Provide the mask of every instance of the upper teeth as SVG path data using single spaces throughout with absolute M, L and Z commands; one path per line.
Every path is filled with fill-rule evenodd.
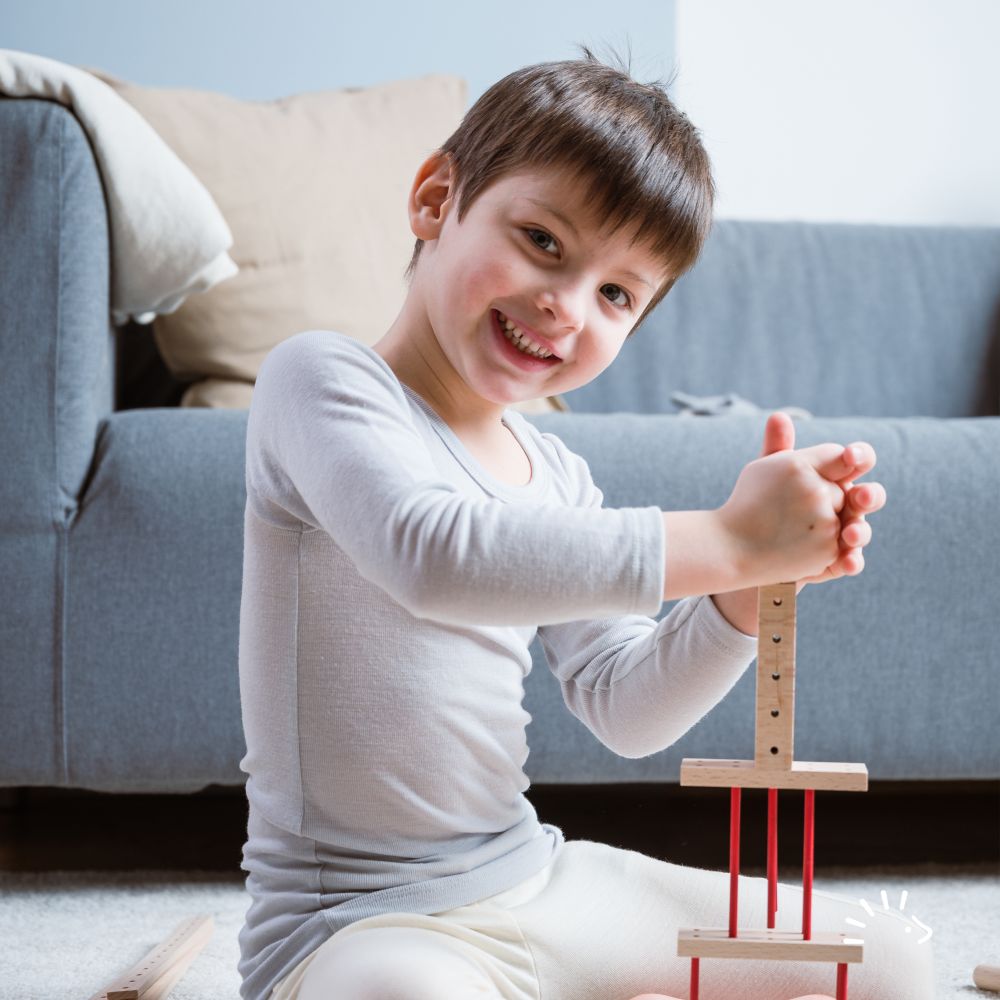
M 509 338 L 521 349 L 542 358 L 553 357 L 552 353 L 534 342 L 518 327 L 497 310 L 502 328 L 506 329 L 511 336 Z

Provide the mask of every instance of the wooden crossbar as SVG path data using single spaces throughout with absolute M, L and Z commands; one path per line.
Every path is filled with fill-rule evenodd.
M 752 760 L 683 758 L 680 770 L 680 782 L 681 786 L 798 789 L 810 789 L 832 791 L 865 791 L 868 787 L 868 771 L 864 763 L 793 761 L 790 769 L 761 768 Z
M 678 932 L 677 953 L 679 957 L 755 959 L 846 963 L 851 962 L 860 963 L 863 959 L 863 941 L 838 932 L 814 932 L 810 940 L 804 940 L 800 932 L 768 929 L 741 929 L 737 937 L 730 937 L 727 928 L 683 928 Z

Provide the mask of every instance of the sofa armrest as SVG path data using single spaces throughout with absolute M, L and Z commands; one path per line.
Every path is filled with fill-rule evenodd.
M 39 532 L 72 516 L 91 463 L 100 422 L 114 409 L 114 328 L 110 321 L 109 240 L 106 204 L 100 177 L 87 137 L 75 116 L 61 103 L 39 99 L 1 98 L 0 103 L 0 202 L 4 236 L 0 269 L 0 458 L 5 473 L 0 477 L 0 505 L 5 533 Z
M 869 518 L 873 533 L 862 574 L 804 588 L 798 599 L 795 759 L 866 762 L 873 779 L 1000 778 L 1000 740 L 993 716 L 1000 699 L 1000 522 L 996 499 L 1000 494 L 1000 417 L 938 419 L 926 417 L 888 418 L 840 417 L 795 421 L 796 449 L 826 442 L 868 441 L 876 451 L 877 464 L 861 481 L 883 483 L 888 498 L 884 508 Z M 716 509 L 727 500 L 743 466 L 759 456 L 767 415 L 687 418 L 669 415 L 557 413 L 527 417 L 541 431 L 551 430 L 587 461 L 607 507 L 657 505 L 665 509 Z M 585 752 L 586 776 L 565 774 L 566 754 L 547 746 L 546 733 L 531 731 L 535 781 L 676 780 L 681 757 L 753 757 L 754 667 L 750 667 L 727 697 L 673 747 L 645 759 L 624 761 L 607 752 Z M 559 696 L 533 670 L 526 686 L 529 707 Z M 657 618 L 662 618 L 676 602 L 666 602 Z M 548 771 L 546 759 L 561 762 Z

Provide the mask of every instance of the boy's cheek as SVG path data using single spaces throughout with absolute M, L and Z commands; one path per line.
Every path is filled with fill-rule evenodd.
M 462 296 L 470 304 L 476 304 L 481 307 L 484 302 L 488 304 L 508 298 L 515 298 L 525 291 L 524 276 L 519 274 L 517 268 L 502 260 L 494 259 L 471 267 L 466 274 Z

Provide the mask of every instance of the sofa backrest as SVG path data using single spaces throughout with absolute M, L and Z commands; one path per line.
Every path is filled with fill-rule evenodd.
M 619 357 L 594 382 L 564 395 L 571 410 L 599 412 L 673 413 L 677 408 L 670 395 L 677 390 L 703 397 L 733 393 L 766 409 L 800 405 L 817 416 L 896 416 L 963 417 L 1000 414 L 1000 228 L 904 226 L 717 220 L 701 257 L 623 347 Z
M 701 257 L 626 344 L 613 364 L 592 383 L 563 395 L 572 410 L 590 412 L 674 413 L 673 391 L 708 397 L 732 392 L 766 409 L 798 405 L 819 416 L 909 416 L 954 417 L 1000 415 L 1000 228 L 859 225 L 828 223 L 717 220 Z M 55 445 L 70 494 L 84 475 L 96 422 L 113 408 L 174 405 L 183 388 L 133 328 L 113 329 L 107 317 L 108 233 L 101 181 L 83 130 L 68 109 L 50 100 L 0 99 L 0 124 L 5 166 L 0 181 L 6 234 L 0 293 L 6 348 L 19 353 L 19 368 L 34 341 L 41 359 L 51 355 L 56 335 L 58 364 L 72 374 L 62 381 L 59 419 L 68 418 L 63 432 L 82 440 Z

